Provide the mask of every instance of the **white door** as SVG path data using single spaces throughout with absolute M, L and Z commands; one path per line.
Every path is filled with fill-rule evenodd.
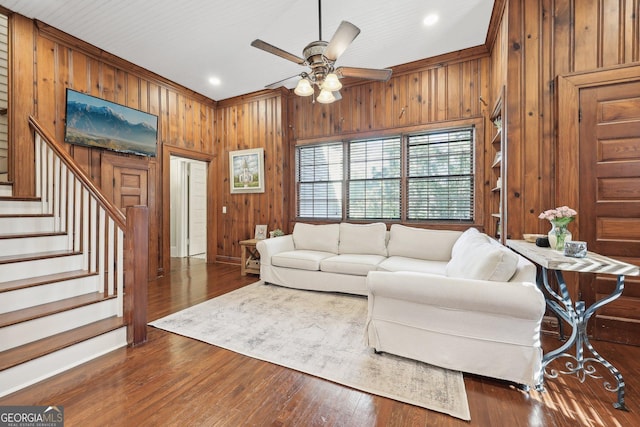
M 188 165 L 189 169 L 188 180 L 188 256 L 206 254 L 207 237 L 207 164 L 204 162 L 191 160 Z

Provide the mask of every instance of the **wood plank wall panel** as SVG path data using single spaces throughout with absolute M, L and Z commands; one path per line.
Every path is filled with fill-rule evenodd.
M 33 102 L 35 74 L 33 56 L 35 45 L 35 34 L 30 20 L 21 16 L 10 19 L 10 49 L 12 73 L 10 75 L 10 107 L 9 114 L 11 146 L 13 161 L 9 166 L 10 177 L 14 181 L 13 192 L 14 196 L 28 196 L 33 195 L 35 188 L 35 174 L 25 176 L 21 173 L 23 165 L 29 165 L 34 163 L 33 139 L 26 119 L 19 112 L 26 114 L 33 114 L 35 107 Z
M 491 59 L 486 49 L 482 47 L 425 60 L 394 68 L 394 74 L 388 82 L 355 82 L 345 84 L 341 92 L 343 100 L 327 105 L 312 103 L 312 98 L 289 96 L 289 107 L 292 113 L 290 140 L 291 154 L 289 161 L 293 164 L 293 147 L 298 143 L 375 136 L 392 129 L 417 131 L 422 126 L 439 123 L 446 127 L 448 121 L 489 116 L 492 105 L 486 103 L 491 99 L 490 90 Z M 295 219 L 294 193 L 292 193 L 295 182 L 294 170 L 285 171 L 286 177 L 291 186 L 289 212 L 291 219 Z M 483 155 L 482 175 L 487 177 L 493 159 Z M 496 184 L 486 181 L 479 193 L 481 201 L 488 195 L 490 186 Z M 483 226 L 488 226 L 489 216 L 482 212 L 477 215 Z M 488 126 L 484 126 L 486 134 L 482 140 L 490 142 L 493 136 L 492 131 Z M 486 153 L 489 148 L 479 150 Z M 487 105 L 481 103 L 481 97 Z
M 160 115 L 160 143 L 215 155 L 216 205 L 244 209 L 235 216 L 228 214 L 217 222 L 217 255 L 222 258 L 238 258 L 237 240 L 252 236 L 255 223 L 267 223 L 271 227 L 287 227 L 289 186 L 293 183 L 291 148 L 298 140 L 312 141 L 336 138 L 471 117 L 487 117 L 502 86 L 506 84 L 509 114 L 508 135 L 510 145 L 508 202 L 510 235 L 517 237 L 523 232 L 546 232 L 547 225 L 536 217 L 540 211 L 556 205 L 555 164 L 557 113 L 555 109 L 555 78 L 560 75 L 639 61 L 639 0 L 508 0 L 488 59 L 481 49 L 458 52 L 396 67 L 390 82 L 348 83 L 342 91 L 343 101 L 327 106 L 311 103 L 309 98 L 291 97 L 279 92 L 247 96 L 223 102 L 217 110 L 211 102 L 131 64 L 127 65 L 88 45 L 67 36 L 51 37 L 52 29 L 40 33 L 34 21 L 15 15 L 13 20 L 14 90 L 22 95 L 13 98 L 12 133 L 24 146 L 30 133 L 26 125 L 26 115 L 37 111 L 59 138 L 63 134 L 63 89 L 68 86 Z M 265 147 L 269 195 L 230 195 L 228 188 L 228 151 L 246 148 Z M 93 178 L 99 180 L 101 168 L 100 151 L 79 147 L 67 147 Z M 34 186 L 28 170 L 22 170 L 16 194 L 28 195 Z M 165 181 L 160 157 L 163 150 L 158 150 L 159 159 L 145 161 L 156 162 L 154 185 L 159 190 Z M 17 145 L 16 162 L 32 164 L 32 152 Z M 162 230 L 151 233 L 156 242 L 162 242 Z M 490 126 L 486 126 L 485 141 L 489 142 Z M 162 254 L 157 253 L 158 266 L 162 265 Z M 24 98 L 35 90 L 33 101 Z M 160 190 L 156 206 L 162 206 Z M 163 218 L 159 207 L 154 217 Z M 48 110 L 47 102 L 52 102 L 53 110 Z M 487 105 L 478 101 L 481 95 Z
M 577 154 L 559 151 L 560 146 L 578 147 L 558 140 L 556 133 L 576 122 L 576 116 L 569 117 L 566 108 L 562 111 L 557 110 L 558 95 L 557 86 L 560 77 L 582 75 L 607 70 L 615 81 L 616 72 L 622 78 L 625 71 L 621 66 L 638 62 L 640 2 L 636 0 L 535 0 L 527 1 L 509 0 L 500 25 L 507 30 L 507 38 L 496 35 L 496 43 L 492 50 L 492 93 L 497 93 L 501 80 L 506 84 L 508 104 L 508 188 L 507 192 L 508 232 L 513 238 L 519 238 L 524 233 L 547 233 L 550 224 L 537 218 L 540 211 L 564 204 L 574 205 L 579 198 L 578 185 L 581 180 L 589 180 L 589 170 L 578 176 L 577 162 L 565 160 L 575 158 Z M 572 294 L 592 295 L 587 282 L 580 284 L 577 275 L 567 278 Z M 621 324 L 618 337 L 637 336 L 637 330 L 632 331 L 627 323 Z M 579 239 L 580 211 L 578 221 L 570 226 L 575 239 Z M 506 73 L 503 79 L 499 77 L 499 64 L 506 64 Z M 599 224 L 603 230 L 614 225 Z M 617 305 L 612 305 L 609 310 L 617 309 Z M 624 316 L 621 310 L 615 315 Z
M 479 57 L 475 56 L 467 60 L 460 60 L 447 64 L 428 64 L 424 66 L 416 65 L 416 70 L 395 75 L 387 82 L 367 82 L 344 87 L 341 91 L 343 97 L 341 101 L 327 105 L 312 102 L 311 97 L 293 97 L 291 102 L 294 113 L 294 119 L 292 135 L 293 140 L 308 140 L 338 137 L 362 132 L 377 131 L 443 121 L 482 116 L 483 107 L 479 100 L 481 95 L 486 99 L 488 95 L 488 55 Z
M 219 213 L 217 225 L 217 260 L 237 262 L 240 256 L 239 241 L 254 238 L 255 224 L 267 224 L 269 232 L 277 227 L 289 232 L 287 225 L 288 188 L 285 180 L 289 170 L 289 149 L 283 142 L 287 132 L 282 119 L 288 116 L 281 92 L 272 92 L 263 96 L 233 98 L 220 103 L 214 114 L 214 154 L 218 160 L 215 186 L 217 190 L 215 195 Z M 229 151 L 264 148 L 265 192 L 249 194 L 231 194 L 229 179 Z M 227 210 L 226 214 L 221 213 L 223 205 Z
M 27 165 L 33 165 L 33 139 L 27 123 L 28 114 L 34 114 L 62 143 L 64 135 L 65 89 L 69 88 L 160 116 L 157 158 L 118 154 L 148 170 L 148 201 L 150 210 L 149 275 L 156 278 L 169 264 L 169 258 L 162 253 L 163 239 L 168 238 L 168 221 L 162 209 L 163 184 L 169 185 L 168 172 L 162 169 L 162 148 L 164 144 L 213 154 L 213 122 L 215 102 L 134 65 L 122 60 L 44 24 L 15 14 L 11 16 L 12 34 L 12 85 L 13 93 L 11 113 L 13 142 L 16 146 L 15 162 L 22 166 L 16 169 L 14 193 L 18 195 L 33 195 L 33 170 Z M 103 150 L 67 145 L 66 149 L 99 186 L 104 167 Z M 211 195 L 218 191 L 212 186 Z
M 492 50 L 492 94 L 497 94 L 502 80 L 507 86 L 507 97 L 509 101 L 509 121 L 508 125 L 509 159 L 508 192 L 509 232 L 515 239 L 523 233 L 545 233 L 549 225 L 537 218 L 538 213 L 563 202 L 556 199 L 557 191 L 555 177 L 558 166 L 555 162 L 557 142 L 554 135 L 557 124 L 555 77 L 573 73 L 609 68 L 638 61 L 640 1 L 636 0 L 537 0 L 525 2 L 510 0 L 500 25 L 507 30 L 507 37 L 503 37 L 501 29 Z M 502 78 L 500 64 L 507 64 L 507 75 Z M 574 166 L 562 164 L 563 168 Z

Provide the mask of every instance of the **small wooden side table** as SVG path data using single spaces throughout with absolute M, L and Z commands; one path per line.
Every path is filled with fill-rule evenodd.
M 260 275 L 260 255 L 256 248 L 256 245 L 258 241 L 257 239 L 247 239 L 239 242 L 241 249 L 241 275 L 246 277 L 247 273 Z

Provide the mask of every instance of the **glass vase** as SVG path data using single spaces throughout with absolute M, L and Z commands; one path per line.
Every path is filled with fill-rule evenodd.
M 572 237 L 572 233 L 568 230 L 567 225 L 558 225 L 552 223 L 552 229 L 548 233 L 548 238 L 550 246 L 553 250 L 564 251 L 564 245 L 566 241 L 571 241 Z

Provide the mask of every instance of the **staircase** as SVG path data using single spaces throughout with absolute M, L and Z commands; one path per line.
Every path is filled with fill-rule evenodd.
M 120 347 L 137 344 L 146 341 L 146 271 L 148 216 L 146 207 L 128 208 L 126 217 L 106 200 L 64 150 L 31 117 L 30 122 L 34 131 L 36 183 L 36 196 L 13 198 L 10 184 L 0 184 L 0 396 L 6 395 Z

